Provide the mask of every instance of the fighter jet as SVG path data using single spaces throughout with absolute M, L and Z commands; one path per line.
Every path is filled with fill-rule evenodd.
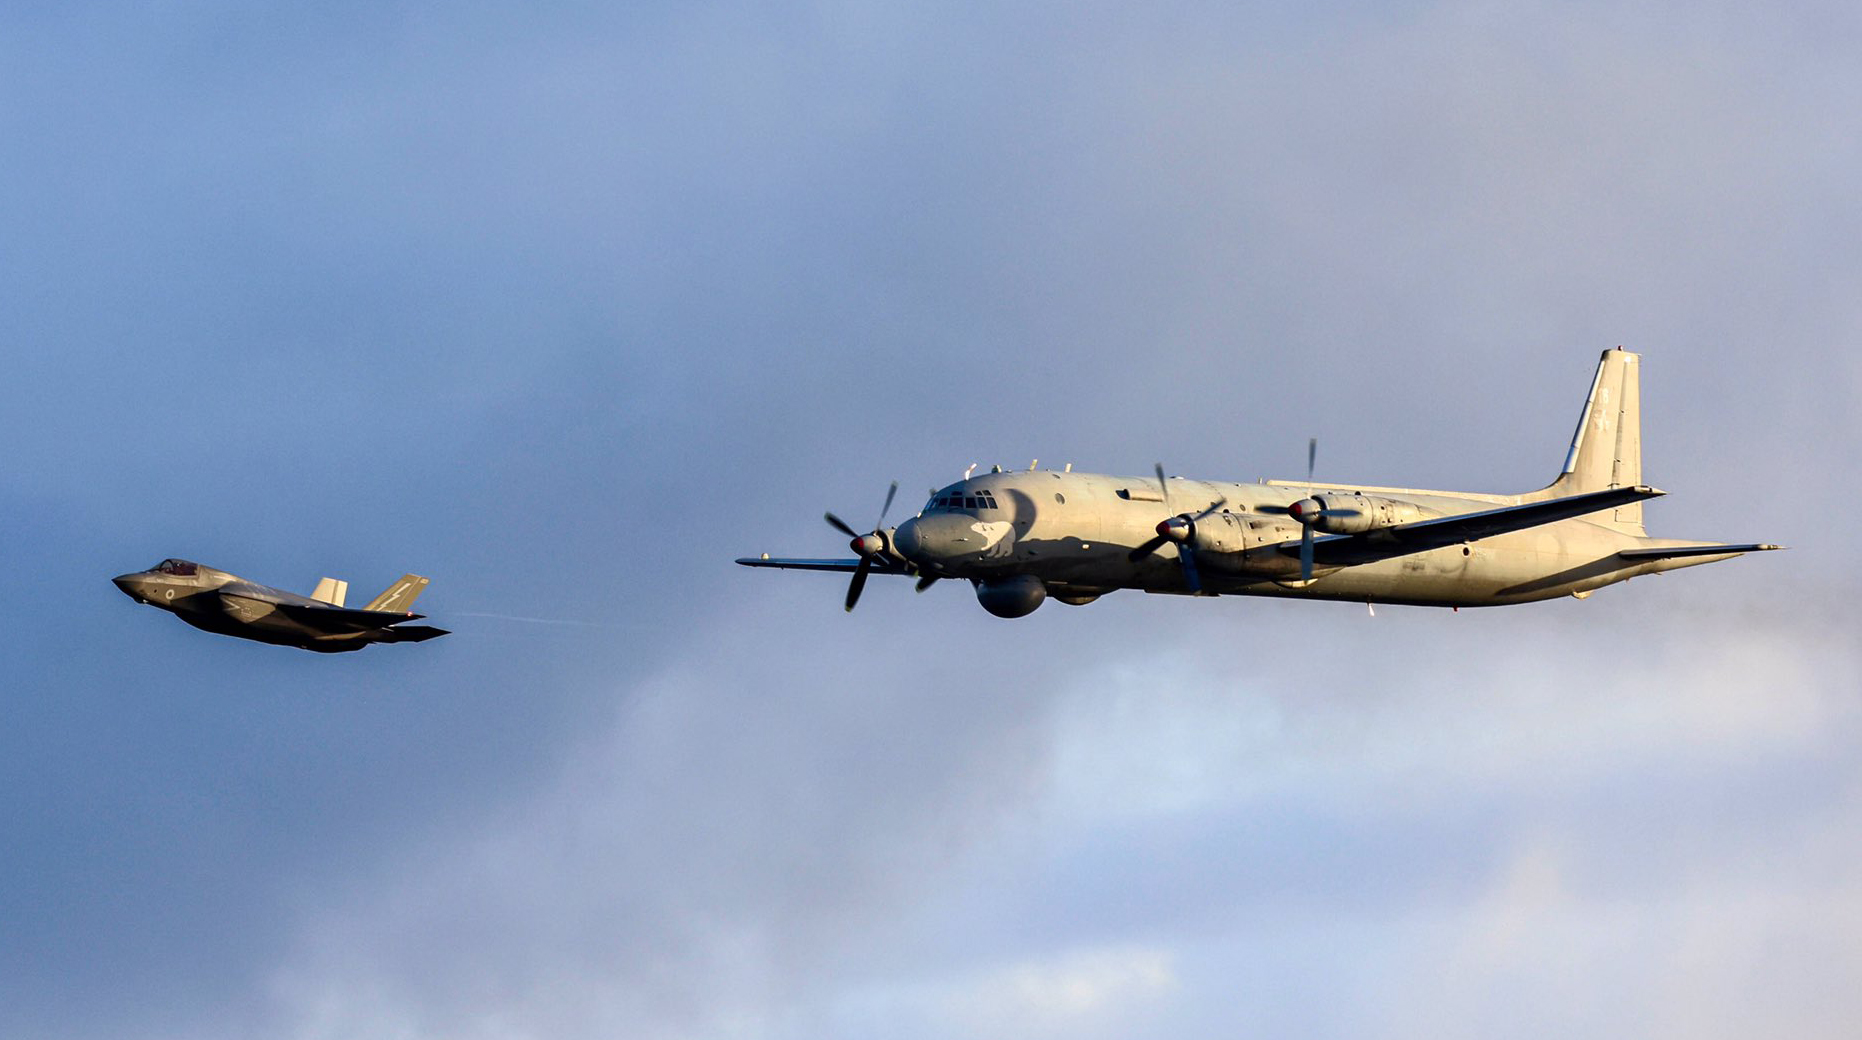
M 354 651 L 376 642 L 417 642 L 448 634 L 441 628 L 402 624 L 424 617 L 408 611 L 430 579 L 408 573 L 361 609 L 344 607 L 348 582 L 323 577 L 311 597 L 253 583 L 237 576 L 182 559 L 169 558 L 151 569 L 115 577 L 112 582 L 132 599 L 169 611 L 192 626 L 214 633 L 326 653 Z

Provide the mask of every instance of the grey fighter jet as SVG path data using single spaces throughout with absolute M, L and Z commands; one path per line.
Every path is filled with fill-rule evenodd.
M 1566 596 L 1585 599 L 1597 589 L 1635 577 L 1781 548 L 1774 544 L 1698 542 L 1650 537 L 1644 528 L 1642 502 L 1664 493 L 1642 483 L 1638 355 L 1619 348 L 1604 352 L 1561 472 L 1545 487 L 1521 494 L 1493 494 L 1314 482 L 1310 444 L 1307 479 L 1240 483 L 1167 478 L 1160 464 L 1153 479 L 1035 469 L 976 475 L 934 492 L 917 516 L 889 529 L 881 518 L 872 532 L 860 533 L 830 513 L 827 522 L 852 540 L 854 559 L 742 558 L 745 566 L 850 572 L 845 607 L 851 611 L 870 574 L 914 576 L 920 591 L 940 579 L 968 580 L 983 607 L 999 617 L 1024 617 L 1050 598 L 1079 606 L 1121 588 L 1168 594 L 1268 596 L 1453 607 L 1506 605 Z
M 190 625 L 210 632 L 326 653 L 354 651 L 377 642 L 417 642 L 448 634 L 444 629 L 403 624 L 424 617 L 408 611 L 430 579 L 409 573 L 361 609 L 345 607 L 347 582 L 324 577 L 311 598 L 254 583 L 232 574 L 173 557 L 148 570 L 115 577 L 112 582 L 132 599 L 169 611 Z

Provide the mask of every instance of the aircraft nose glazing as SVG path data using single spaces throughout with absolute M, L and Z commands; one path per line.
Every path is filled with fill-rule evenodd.
M 970 528 L 974 521 L 970 517 L 952 514 L 938 514 L 914 518 L 900 525 L 894 533 L 894 545 L 902 555 L 915 562 L 925 563 L 976 552 L 981 545 Z

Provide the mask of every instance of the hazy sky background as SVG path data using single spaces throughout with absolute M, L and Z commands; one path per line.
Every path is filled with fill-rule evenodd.
M 0 769 L 0 1035 L 49 1038 L 1000 1037 L 1838 1037 L 1862 1020 L 1862 678 L 1851 603 L 1862 569 L 1853 529 L 1862 388 L 1862 20 L 1852 4 L 647 3 L 250 5 L 183 2 L 10 5 L 0 24 L 0 507 L 8 540 Z M 1558 466 L 1599 351 L 1619 343 L 1644 353 L 1645 476 L 1672 495 L 1647 507 L 1655 533 L 1794 547 L 1565 601 L 1483 613 L 1121 595 L 1001 622 L 960 586 L 875 581 L 850 617 L 838 577 L 743 571 L 735 555 L 837 553 L 823 509 L 865 524 L 897 478 L 905 513 L 973 462 L 1247 478 L 1296 475 L 1316 434 L 1323 478 L 1504 492 L 1541 486 Z M 106 579 L 174 554 L 304 592 L 329 573 L 368 596 L 407 569 L 434 577 L 421 607 L 456 636 L 332 658 L 209 636 L 123 598 Z

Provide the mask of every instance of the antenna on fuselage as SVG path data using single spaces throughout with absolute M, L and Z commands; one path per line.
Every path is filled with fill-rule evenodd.
M 970 479 L 972 474 L 979 464 L 974 462 L 964 471 L 963 477 L 964 481 Z

